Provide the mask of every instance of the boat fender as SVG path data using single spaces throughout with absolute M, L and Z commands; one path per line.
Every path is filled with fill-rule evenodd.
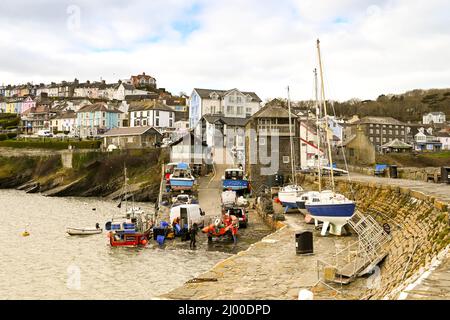
M 23 237 L 26 237 L 30 235 L 31 234 L 27 231 L 24 231 L 22 234 Z
M 111 223 L 109 220 L 105 225 L 105 230 L 110 231 L 111 229 Z

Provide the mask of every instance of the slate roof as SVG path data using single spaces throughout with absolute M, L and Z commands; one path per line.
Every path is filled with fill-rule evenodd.
M 251 118 L 289 118 L 289 114 L 288 109 L 279 105 L 266 105 L 255 113 Z M 291 118 L 295 120 L 298 116 L 291 112 Z
M 173 109 L 165 104 L 155 100 L 141 100 L 139 101 L 134 101 L 130 102 L 129 112 L 137 111 L 154 110 L 159 110 L 163 111 L 174 112 L 174 109 Z
M 224 90 L 208 89 L 194 88 L 194 89 L 199 95 L 202 98 L 210 99 L 210 94 L 214 92 L 218 94 L 218 95 L 222 97 L 234 90 L 236 90 L 246 95 L 250 95 L 254 101 L 259 102 L 263 102 L 255 92 L 247 92 L 241 91 L 237 89 Z
M 218 115 L 216 115 L 208 114 L 203 116 L 204 119 L 210 123 L 214 123 L 218 121 L 220 121 L 227 125 L 234 126 L 240 126 L 244 127 L 248 120 L 247 118 L 246 118 L 226 117 Z
M 87 105 L 83 107 L 78 110 L 79 113 L 84 112 L 91 112 L 100 111 L 114 113 L 123 113 L 119 110 L 115 109 L 109 109 L 106 105 L 105 103 L 94 103 L 96 104 Z
M 102 136 L 104 137 L 113 136 L 130 136 L 141 135 L 151 130 L 155 131 L 157 134 L 162 135 L 158 130 L 153 127 L 149 126 L 144 126 L 146 127 L 129 127 L 115 128 L 111 129 L 103 134 Z
M 352 123 L 352 125 L 365 124 L 375 124 L 394 125 L 406 125 L 406 124 L 394 118 L 390 117 L 378 117 L 370 116 L 368 117 L 364 117 L 357 121 Z
M 381 148 L 386 148 L 403 149 L 407 149 L 412 148 L 412 146 L 398 139 L 395 139 L 387 143 L 382 145 Z

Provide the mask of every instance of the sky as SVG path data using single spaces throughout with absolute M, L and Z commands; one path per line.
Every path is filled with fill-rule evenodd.
M 2 0 L 0 7 L 0 84 L 35 83 L 78 79 L 82 80 L 114 82 L 144 72 L 156 78 L 158 85 L 177 95 L 181 91 L 191 94 L 193 88 L 229 89 L 236 88 L 245 91 L 254 91 L 263 99 L 287 96 L 286 87 L 290 86 L 291 98 L 306 100 L 314 98 L 314 84 L 313 69 L 318 66 L 316 39 L 320 37 L 326 99 L 345 100 L 353 98 L 374 99 L 380 94 L 401 93 L 409 90 L 450 87 L 450 1 L 446 0 L 166 0 L 110 0 L 106 1 L 78 0 Z

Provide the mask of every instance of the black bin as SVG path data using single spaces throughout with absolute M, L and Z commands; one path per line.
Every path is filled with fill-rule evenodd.
M 310 231 L 297 231 L 295 235 L 296 249 L 296 253 L 299 254 L 312 254 L 313 252 L 313 233 Z
M 390 165 L 389 168 L 389 177 L 392 178 L 398 178 L 398 169 L 396 165 Z
M 154 240 L 157 240 L 157 236 L 160 235 L 166 236 L 166 229 L 164 228 L 155 227 L 154 229 L 153 227 L 153 236 Z
M 441 167 L 441 182 L 444 183 L 450 184 L 450 167 Z

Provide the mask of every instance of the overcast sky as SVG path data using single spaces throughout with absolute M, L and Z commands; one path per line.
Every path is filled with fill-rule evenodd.
M 76 76 L 80 81 L 104 79 L 113 82 L 144 71 L 157 79 L 158 85 L 174 93 L 184 91 L 190 94 L 193 87 L 223 89 L 236 88 L 247 91 L 254 91 L 264 99 L 271 97 L 286 97 L 286 85 L 291 86 L 291 94 L 294 99 L 313 99 L 313 69 L 317 64 L 316 39 L 320 38 L 325 73 L 327 98 L 341 100 L 357 97 L 364 99 L 374 98 L 383 93 L 398 93 L 417 88 L 435 88 L 450 87 L 450 1 L 446 0 L 185 0 L 115 0 L 103 1 L 81 0 L 2 0 L 0 6 L 0 84 L 73 80 Z

